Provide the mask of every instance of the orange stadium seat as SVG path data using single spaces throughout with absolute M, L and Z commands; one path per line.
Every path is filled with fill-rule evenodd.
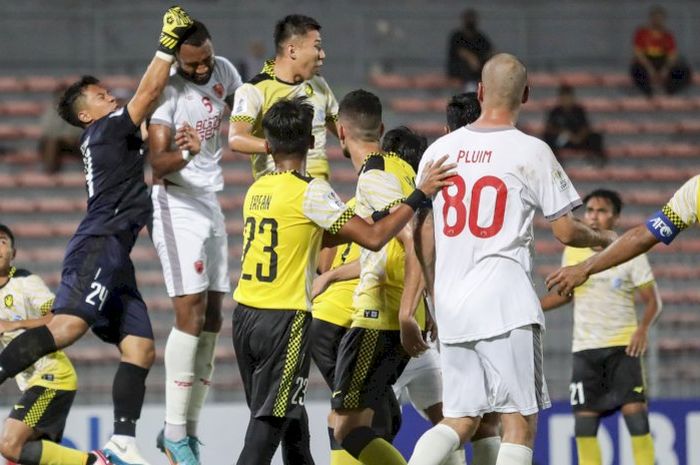
M 677 133 L 680 129 L 679 124 L 674 122 L 668 121 L 656 121 L 650 120 L 638 123 L 641 130 L 647 133 L 656 134 L 673 134 Z
M 18 182 L 22 187 L 35 188 L 45 188 L 56 187 L 58 184 L 58 176 L 50 175 L 38 172 L 25 171 L 17 174 L 18 178 Z
M 590 112 L 613 112 L 618 111 L 622 108 L 618 100 L 607 98 L 599 98 L 591 97 L 589 98 L 585 98 L 581 100 L 582 105 Z
M 126 89 L 130 90 L 135 91 L 139 84 L 140 78 L 132 76 L 124 75 L 116 75 L 112 76 L 107 76 L 100 80 L 106 87 L 112 91 L 116 89 Z
M 428 101 L 422 98 L 406 97 L 402 97 L 390 100 L 390 106 L 394 111 L 399 112 L 409 112 L 409 113 L 429 111 Z
M 242 185 L 249 186 L 253 181 L 252 172 L 249 170 L 227 170 L 223 172 L 225 184 L 230 185 Z
M 62 79 L 54 76 L 28 76 L 21 80 L 23 86 L 27 91 L 34 92 L 53 92 L 59 89 L 63 84 Z
M 41 115 L 45 108 L 45 104 L 40 102 L 24 101 L 7 101 L 9 102 L 0 103 L 0 115 L 13 116 L 26 116 L 37 117 Z
M 618 102 L 621 109 L 628 111 L 641 112 L 646 112 L 654 110 L 654 105 L 652 101 L 645 97 L 623 97 Z
M 19 150 L 7 154 L 2 157 L 2 161 L 9 164 L 16 165 L 34 165 L 39 163 L 39 155 L 36 151 L 32 150 Z
M 530 86 L 535 87 L 555 87 L 559 86 L 560 82 L 559 78 L 556 74 L 552 73 L 544 72 L 534 72 L 528 74 L 528 82 Z
M 664 111 L 669 111 L 673 112 L 678 111 L 689 111 L 694 110 L 696 106 L 695 102 L 687 98 L 676 97 L 666 96 L 658 96 L 654 98 L 654 103 L 657 108 Z
M 20 78 L 9 76 L 4 76 L 0 78 L 0 92 L 4 92 L 9 93 L 15 92 L 15 93 L 23 91 L 23 86 L 19 79 Z
M 568 72 L 563 72 L 559 74 L 559 78 L 562 84 L 565 84 L 574 87 L 588 87 L 597 85 L 601 83 L 599 76 L 595 75 L 594 73 L 582 71 L 572 71 Z
M 58 182 L 60 186 L 69 188 L 84 187 L 86 183 L 85 174 L 81 172 L 76 171 L 74 172 L 70 172 L 60 173 L 57 177 Z
M 0 173 L 0 187 L 6 189 L 15 188 L 18 184 L 17 180 L 18 178 L 16 174 Z M 4 155 L 3 158 L 4 161 Z
M 595 124 L 596 129 L 600 131 L 605 133 L 616 134 L 634 134 L 640 132 L 640 127 L 636 124 L 632 122 L 625 120 L 607 120 L 605 121 L 601 121 Z
M 16 125 L 4 124 L 0 124 L 0 140 L 16 140 L 22 138 L 22 129 Z
M 663 148 L 663 152 L 665 156 L 686 157 L 693 157 L 700 156 L 700 144 L 678 143 L 673 143 L 669 144 L 664 144 Z
M 700 120 L 682 120 L 679 125 L 679 130 L 683 133 L 691 133 L 695 134 L 700 133 Z
M 230 221 L 226 221 L 226 228 L 227 234 L 232 235 L 241 235 L 243 231 L 243 224 L 241 220 L 228 220 Z
M 602 85 L 608 87 L 616 87 L 627 86 L 631 85 L 631 80 L 629 75 L 621 73 L 612 72 L 610 73 L 605 73 L 601 74 L 599 78 Z
M 22 198 L 6 197 L 3 195 L 2 201 L 0 201 L 0 212 L 5 213 L 32 213 L 36 211 L 36 203 L 29 199 Z
M 435 137 L 440 136 L 444 134 L 444 123 L 436 121 L 420 121 L 418 122 L 413 122 L 408 125 L 410 128 L 419 133 L 429 137 Z

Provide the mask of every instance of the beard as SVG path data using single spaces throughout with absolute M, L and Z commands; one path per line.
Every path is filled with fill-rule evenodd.
M 205 75 L 190 74 L 186 73 L 180 68 L 178 66 L 177 70 L 177 74 L 189 81 L 197 85 L 204 85 L 208 83 L 213 73 L 213 70 Z

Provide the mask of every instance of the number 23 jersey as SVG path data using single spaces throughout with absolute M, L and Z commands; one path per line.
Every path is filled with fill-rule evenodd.
M 446 343 L 479 340 L 501 335 L 519 327 L 534 323 L 544 326 L 544 317 L 531 279 L 534 245 L 533 220 L 536 209 L 540 209 L 548 220 L 552 221 L 566 214 L 581 204 L 580 198 L 548 146 L 542 141 L 511 127 L 484 129 L 467 126 L 444 136 L 431 145 L 423 156 L 418 175 L 419 180 L 426 163 L 449 154 L 448 163 L 457 163 L 454 185 L 444 189 L 433 198 L 436 257 L 435 284 L 435 306 L 441 341 Z
M 240 278 L 233 296 L 236 301 L 247 306 L 262 309 L 311 311 L 311 287 L 315 274 L 324 229 L 335 235 L 355 212 L 342 202 L 328 182 L 322 179 L 306 177 L 294 171 L 268 173 L 258 178 L 248 190 L 243 204 L 244 228 Z

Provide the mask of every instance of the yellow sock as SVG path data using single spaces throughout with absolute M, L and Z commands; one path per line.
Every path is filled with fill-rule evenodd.
M 383 439 L 377 437 L 371 441 L 364 447 L 359 455 L 359 461 L 364 465 L 407 465 L 406 461 L 399 451 L 393 447 L 390 443 Z
M 654 465 L 655 455 L 654 450 L 654 446 L 651 434 L 647 433 L 648 434 L 637 436 L 631 436 L 633 453 L 635 462 L 636 465 Z
M 597 437 L 593 436 L 586 436 L 578 437 L 577 435 L 576 440 L 578 456 L 578 461 L 579 465 L 602 465 L 601 453 Z
M 343 449 L 338 450 L 331 450 L 331 456 L 330 465 L 361 465 L 361 463 L 346 451 Z
M 47 440 L 42 440 L 42 451 L 40 461 L 40 465 L 74 465 L 78 464 L 82 465 L 86 465 L 88 458 L 88 453 L 86 452 L 68 448 Z

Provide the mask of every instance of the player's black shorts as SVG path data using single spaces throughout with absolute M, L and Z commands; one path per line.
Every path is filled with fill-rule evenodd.
M 315 318 L 313 318 L 311 325 L 311 354 L 314 361 L 327 384 L 332 391 L 334 387 L 335 371 L 340 343 L 348 328 Z
M 136 238 L 135 234 L 125 233 L 120 235 L 102 236 L 76 235 L 69 242 L 63 264 L 62 276 L 53 307 L 53 313 L 74 315 L 83 319 L 91 326 L 94 333 L 105 342 L 118 344 L 127 334 L 153 339 L 153 333 L 146 306 L 137 288 L 134 268 L 129 255 Z
M 47 439 L 57 443 L 61 441 L 69 412 L 76 394 L 76 390 L 57 390 L 39 386 L 32 386 L 27 389 L 11 410 L 9 417 L 21 421 L 40 433 L 40 438 Z
M 311 324 L 311 313 L 304 311 L 257 309 L 239 304 L 233 312 L 233 342 L 239 369 L 244 386 L 247 403 L 251 411 L 252 416 L 257 418 L 265 416 L 299 418 L 302 413 L 310 366 L 309 345 L 309 332 Z
M 625 404 L 646 401 L 645 386 L 640 358 L 630 357 L 625 352 L 626 346 L 604 348 L 579 351 L 573 354 L 573 367 L 572 382 L 570 386 L 571 402 L 574 411 L 588 410 L 608 414 L 613 412 Z
M 358 328 L 350 328 L 343 337 L 340 344 L 335 375 L 335 383 L 331 403 L 333 409 L 357 409 L 370 408 L 377 410 L 385 397 L 387 388 L 394 384 L 403 371 L 410 358 L 402 348 L 400 340 L 400 331 L 394 331 Z

